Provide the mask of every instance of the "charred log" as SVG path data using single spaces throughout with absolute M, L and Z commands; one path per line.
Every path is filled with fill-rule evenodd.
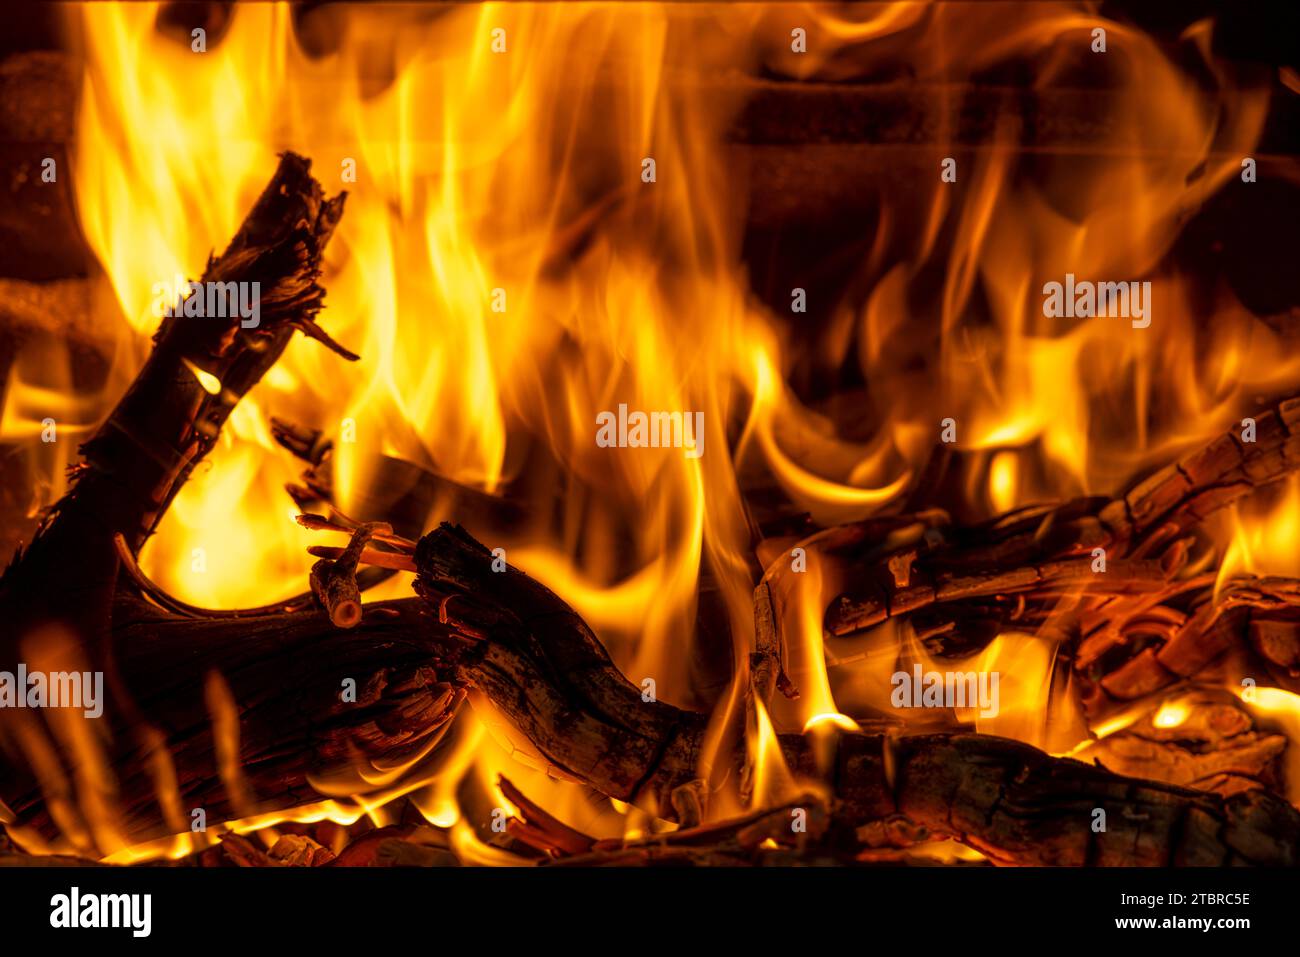
M 460 530 L 446 525 L 419 542 L 420 598 L 377 603 L 354 630 L 338 630 L 321 614 L 302 613 L 250 620 L 197 622 L 149 617 L 119 621 L 114 634 L 117 672 L 164 737 L 160 743 L 174 762 L 183 807 L 206 807 L 210 814 L 235 813 L 218 761 L 219 744 L 203 693 L 209 671 L 221 670 L 240 708 L 239 764 L 257 808 L 281 808 L 312 799 L 309 777 L 363 757 L 379 762 L 407 757 L 445 724 L 463 692 L 522 752 L 554 773 L 672 818 L 672 792 L 696 780 L 705 746 L 706 716 L 643 700 L 638 688 L 620 674 L 581 619 L 543 586 L 516 570 L 492 573 L 490 553 Z M 797 776 L 822 783 L 830 795 L 830 829 L 840 839 L 868 824 L 900 817 L 913 825 L 909 833 L 955 837 L 1000 862 L 1028 864 L 1294 864 L 1300 851 L 1300 813 L 1266 791 L 1221 796 L 1127 778 L 1068 759 L 1053 758 L 1026 745 L 982 735 L 944 734 L 897 738 L 867 734 L 843 736 L 829 765 L 822 764 L 803 735 L 781 735 L 778 744 Z M 156 828 L 160 814 L 148 755 L 137 749 L 114 757 L 138 772 L 121 778 L 118 798 L 134 828 Z M 341 700 L 338 688 L 344 675 L 355 675 L 363 692 L 354 705 Z M 746 759 L 742 744 L 716 758 L 732 774 L 739 775 Z M 39 813 L 39 794 L 30 791 L 13 809 Z M 1106 829 L 1095 830 L 1096 809 L 1106 812 Z
M 122 535 L 133 553 L 138 551 L 193 468 L 212 448 L 221 427 L 239 400 L 277 360 L 296 329 L 312 329 L 325 292 L 317 282 L 322 251 L 341 215 L 343 196 L 327 201 L 306 160 L 286 152 L 270 182 L 223 255 L 210 260 L 202 282 L 259 283 L 259 323 L 244 329 L 240 317 L 192 319 L 177 315 L 164 319 L 154 338 L 154 348 L 139 375 L 105 423 L 82 448 L 84 459 L 67 494 L 54 508 L 28 548 L 0 582 L 0 609 L 8 622 L 33 624 L 46 619 L 67 621 L 71 609 L 79 609 L 76 625 L 93 637 L 103 632 L 119 567 L 113 536 Z

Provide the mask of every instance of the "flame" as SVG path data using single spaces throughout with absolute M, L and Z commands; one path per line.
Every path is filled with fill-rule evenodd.
M 1209 56 L 1209 23 L 1190 29 L 1177 58 L 1138 31 L 1072 3 L 1028 4 L 1014 16 L 978 5 L 899 3 L 867 5 L 493 4 L 342 11 L 337 43 L 323 54 L 302 48 L 287 3 L 241 5 L 202 55 L 155 29 L 159 4 L 84 4 L 71 13 L 86 56 L 74 172 L 81 223 L 121 306 L 125 342 L 102 395 L 80 394 L 60 415 L 85 431 L 146 355 L 156 284 L 198 277 L 209 254 L 228 243 L 283 148 L 310 156 L 327 192 L 349 191 L 348 209 L 326 255 L 324 328 L 363 357 L 351 365 L 300 337 L 232 415 L 216 448 L 178 496 L 140 558 L 147 575 L 177 597 L 211 607 L 259 605 L 305 590 L 312 537 L 294 523 L 282 489 L 302 468 L 270 436 L 270 415 L 320 429 L 334 440 L 333 485 L 345 512 L 383 492 L 382 457 L 402 458 L 467 487 L 524 501 L 538 519 L 488 545 L 556 591 L 592 625 L 616 663 L 635 683 L 652 678 L 663 701 L 714 709 L 702 778 L 741 714 L 740 686 L 753 638 L 751 530 L 741 489 L 749 472 L 762 471 L 819 524 L 857 520 L 895 503 L 924 467 L 946 418 L 956 422 L 956 448 L 985 456 L 975 508 L 1002 512 L 1032 500 L 1110 491 L 1230 425 L 1254 397 L 1300 374 L 1267 326 L 1225 294 L 1207 295 L 1166 261 L 1181 222 L 1231 179 L 1263 129 L 1267 93 L 1227 83 Z M 1067 90 L 1093 26 L 1108 30 L 1116 92 L 1098 108 L 1108 134 L 1094 149 L 1027 149 L 1008 120 L 979 149 L 959 151 L 958 180 L 877 197 L 880 216 L 847 298 L 800 340 L 756 296 L 741 255 L 747 182 L 722 148 L 744 84 L 701 87 L 699 77 L 773 75 L 835 81 L 914 70 L 923 89 L 950 91 L 1008 64 L 1029 64 L 1044 96 Z M 398 768 L 364 768 L 315 784 L 330 800 L 284 815 L 245 815 L 220 829 L 258 829 L 311 814 L 346 825 L 405 795 L 474 863 L 519 862 L 484 838 L 464 793 L 504 802 L 493 781 L 502 772 L 552 813 L 591 834 L 617 837 L 654 823 L 608 803 L 594 810 L 579 788 L 526 767 L 527 749 L 483 708 L 456 718 L 457 730 Z M 893 621 L 866 638 L 827 640 L 820 617 L 834 585 L 814 566 L 782 600 L 799 703 L 758 710 L 754 801 L 775 803 L 793 790 L 776 732 L 857 730 L 855 718 L 888 712 L 888 675 L 905 659 L 948 670 Z M 910 729 L 940 720 L 1066 752 L 1087 738 L 1047 637 L 1006 632 L 966 666 L 1004 674 L 999 715 L 904 715 Z M 1066 321 L 1043 314 L 1041 287 L 1069 272 L 1091 279 L 1151 281 L 1157 320 L 1149 330 L 1109 316 Z M 703 414 L 702 456 L 683 448 L 604 449 L 595 442 L 597 415 L 619 408 Z M 735 681 L 719 694 L 693 682 L 701 575 L 714 582 L 730 629 Z M 24 372 L 61 364 L 29 355 L 6 394 L 0 436 L 36 443 L 38 412 L 69 385 Z M 862 420 L 804 398 L 793 382 L 848 368 L 861 380 Z M 61 451 L 37 460 L 46 505 L 63 489 Z M 1275 544 L 1243 537 L 1223 567 L 1244 569 Z M 133 861 L 194 846 L 182 836 L 120 852 Z M 816 37 L 805 56 L 788 49 L 792 23 Z M 940 141 L 920 161 L 932 172 L 955 147 Z M 713 815 L 740 807 L 729 790 L 710 802 Z M 216 725 L 231 704 L 208 688 Z M 426 523 L 457 516 L 435 505 Z
M 1265 730 L 1275 728 L 1287 737 L 1289 743 L 1282 758 L 1283 770 L 1287 799 L 1293 804 L 1300 805 L 1300 751 L 1294 744 L 1300 737 L 1300 695 L 1284 689 L 1271 687 L 1255 687 L 1253 682 L 1248 686 L 1238 684 L 1228 686 L 1241 700 L 1257 726 Z
M 1056 649 L 1047 641 L 1032 635 L 1009 632 L 997 636 L 979 656 L 973 670 L 978 674 L 998 675 L 996 708 L 986 709 L 975 707 L 957 710 L 959 721 L 965 716 L 974 723 L 977 732 L 1013 738 L 1044 747 L 1046 743 L 1046 723 L 1050 713 L 1048 705 Z
M 1168 729 L 1178 727 L 1185 723 L 1191 713 L 1188 704 L 1176 700 L 1163 703 L 1151 720 L 1155 728 Z
M 1215 586 L 1216 600 L 1224 586 L 1234 578 L 1251 575 L 1300 576 L 1300 490 L 1300 477 L 1292 476 L 1283 483 L 1280 494 L 1271 498 L 1262 496 L 1243 505 L 1234 505 L 1230 515 L 1232 535 L 1221 562 Z
M 825 437 L 826 427 L 805 411 L 791 406 L 771 353 L 756 348 L 753 380 L 755 390 L 750 427 L 741 442 L 739 455 L 743 455 L 750 439 L 757 444 L 784 490 L 794 501 L 807 508 L 817 521 L 829 524 L 862 518 L 901 493 L 912 476 L 905 470 L 880 487 L 861 487 L 856 483 L 869 476 L 879 480 L 887 478 L 884 472 L 889 449 L 884 436 L 870 447 L 858 447 Z M 841 483 L 811 473 L 799 465 L 784 451 L 777 435 L 782 433 L 793 434 L 791 443 L 802 455 L 822 463 L 839 463 L 846 474 Z
M 798 709 L 805 733 L 817 727 L 835 727 L 852 733 L 859 730 L 853 719 L 838 711 L 832 692 L 827 667 L 823 625 L 824 611 L 829 599 L 823 586 L 822 562 L 813 560 L 804 571 L 789 575 L 785 580 L 794 581 L 792 594 L 786 596 L 783 620 L 798 624 L 790 635 L 789 670 L 793 682 L 799 690 Z
M 1017 494 L 1017 464 L 1015 454 L 1008 451 L 1001 451 L 996 454 L 991 461 L 989 469 L 989 495 L 995 511 L 1001 513 L 1010 511 L 1019 501 Z
M 766 707 L 758 700 L 754 704 L 756 733 L 749 738 L 748 743 L 753 772 L 751 803 L 754 808 L 768 807 L 779 804 L 794 797 L 798 792 L 794 779 L 787 765 Z
M 88 434 L 102 404 L 100 396 L 79 394 L 72 389 L 71 370 L 67 357 L 50 342 L 35 342 L 18 352 L 0 396 L 0 441 L 26 448 L 33 476 L 33 496 L 26 509 L 31 516 L 53 504 L 66 490 L 66 471 L 71 462 L 70 453 Z

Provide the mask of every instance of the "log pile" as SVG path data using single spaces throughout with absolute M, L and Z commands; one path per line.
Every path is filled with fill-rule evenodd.
M 262 282 L 262 324 L 163 321 L 148 362 L 107 421 L 85 445 L 71 487 L 0 579 L 0 616 L 10 624 L 0 666 L 19 660 L 28 637 L 55 629 L 74 638 L 76 653 L 109 676 L 108 731 L 87 743 L 29 715 L 4 715 L 0 813 L 16 833 L 62 836 L 88 857 L 98 848 L 96 807 L 113 805 L 116 829 L 136 840 L 187 830 L 186 808 L 220 821 L 313 802 L 312 780 L 362 759 L 391 766 L 433 748 L 466 702 L 496 720 L 524 757 L 606 797 L 644 807 L 679 828 L 648 839 L 602 842 L 569 827 L 503 781 L 516 813 L 509 832 L 516 846 L 542 859 L 575 864 L 880 861 L 937 838 L 952 838 L 1004 864 L 1295 864 L 1300 862 L 1300 813 L 1263 783 L 1280 747 L 1275 737 L 1217 723 L 1200 728 L 1206 745 L 1228 742 L 1232 753 L 1188 762 L 1150 727 L 1153 758 L 1132 741 L 1115 744 L 1105 767 L 1051 756 L 1022 743 L 967 732 L 901 736 L 883 724 L 836 736 L 829 751 L 803 734 L 779 734 L 774 745 L 805 791 L 785 802 L 721 822 L 710 818 L 701 758 L 710 751 L 708 716 L 649 699 L 620 672 L 587 624 L 558 597 L 514 567 L 494 572 L 492 554 L 460 526 L 445 524 L 422 537 L 395 524 L 354 521 L 333 509 L 320 438 L 280 423 L 276 436 L 310 466 L 298 503 L 320 506 L 303 524 L 352 535 L 347 548 L 319 546 L 308 593 L 272 608 L 212 613 L 169 598 L 141 576 L 134 558 L 240 398 L 270 369 L 296 330 L 353 359 L 315 321 L 324 293 L 318 281 L 321 253 L 343 211 L 343 197 L 327 199 L 303 158 L 288 153 L 226 252 L 209 263 L 204 279 Z M 982 525 L 960 528 L 941 513 L 917 511 L 818 532 L 804 542 L 819 555 L 849 563 L 855 571 L 825 623 L 838 636 L 905 618 L 943 653 L 968 653 L 1000 627 L 1057 624 L 1090 713 L 1099 715 L 1196 675 L 1230 650 L 1256 655 L 1285 687 L 1300 661 L 1300 583 L 1274 580 L 1240 582 L 1214 603 L 1212 577 L 1187 573 L 1195 526 L 1216 509 L 1288 474 L 1300 461 L 1300 400 L 1290 398 L 1259 414 L 1253 444 L 1229 436 L 1135 485 L 1123 496 L 1021 510 Z M 228 836 L 220 851 L 230 862 L 274 866 L 445 862 L 452 854 L 428 826 L 413 821 L 364 835 L 336 856 L 314 835 L 291 831 L 268 851 Z M 792 696 L 770 571 L 755 591 L 756 631 L 742 725 L 712 753 L 712 778 L 751 783 L 754 724 L 777 691 Z M 363 604 L 375 568 L 416 572 L 413 597 Z M 91 753 L 116 772 L 115 782 L 87 778 Z M 340 675 L 356 680 L 356 701 L 339 698 Z M 1123 775 L 1164 767 L 1163 781 Z M 204 387 L 195 368 L 221 383 L 215 394 Z M 1096 549 L 1106 552 L 1105 573 L 1094 570 Z
M 1103 716 L 1126 704 L 1193 677 L 1230 649 L 1248 649 L 1260 656 L 1268 682 L 1292 690 L 1296 687 L 1296 584 L 1291 580 L 1255 579 L 1234 582 L 1214 601 L 1215 572 L 1186 574 L 1197 525 L 1224 507 L 1300 469 L 1300 399 L 1290 397 L 1255 417 L 1259 431 L 1247 442 L 1231 431 L 1202 449 L 1136 483 L 1122 498 L 1083 498 L 1062 505 L 1021 510 L 974 528 L 949 528 L 940 521 L 914 525 L 926 531 L 891 549 L 873 549 L 855 568 L 855 583 L 828 608 L 825 627 L 834 635 L 848 635 L 896 616 L 911 616 L 923 623 L 920 630 L 944 648 L 969 646 L 962 633 L 975 622 L 981 631 L 1040 625 L 1048 619 L 1077 633 L 1072 660 L 1090 715 Z

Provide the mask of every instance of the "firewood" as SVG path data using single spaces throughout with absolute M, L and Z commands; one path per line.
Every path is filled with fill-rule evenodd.
M 1156 742 L 1130 733 L 1119 733 L 1104 739 L 1095 750 L 1096 759 L 1101 766 L 1129 777 L 1147 777 L 1186 787 L 1211 790 L 1205 783 L 1230 772 L 1240 777 L 1258 780 L 1268 772 L 1270 767 L 1287 746 L 1287 739 L 1280 735 L 1242 734 L 1225 746 L 1205 753 L 1196 753 L 1168 742 Z
M 202 281 L 260 282 L 260 326 L 241 329 L 239 316 L 230 319 L 170 317 L 161 322 L 150 357 L 111 415 L 82 448 L 84 460 L 67 495 L 57 505 L 28 548 L 0 579 L 0 611 L 17 633 L 46 619 L 70 624 L 90 639 L 103 634 L 108 622 L 119 560 L 113 537 L 120 534 L 133 554 L 138 551 L 193 468 L 207 454 L 236 403 L 278 359 L 293 333 L 320 308 L 324 293 L 317 281 L 322 251 L 341 215 L 343 196 L 328 201 L 303 158 L 286 152 L 270 182 L 225 252 L 209 262 Z M 193 370 L 198 369 L 220 384 L 216 394 L 210 394 Z
M 1070 760 L 1050 758 L 1027 746 L 975 735 L 930 735 L 892 741 L 877 734 L 845 737 L 833 773 L 842 814 L 856 825 L 899 812 L 937 834 L 952 834 L 999 860 L 1042 863 L 1099 860 L 1144 863 L 1185 860 L 1279 861 L 1294 856 L 1299 815 L 1272 796 L 1239 796 L 1227 801 L 1176 788 L 1130 781 Z M 657 702 L 644 703 L 638 689 L 623 678 L 579 619 L 548 591 L 513 568 L 504 574 L 490 572 L 490 553 L 458 530 L 444 527 L 422 540 L 416 556 L 422 570 L 417 589 L 432 603 L 458 594 L 462 608 L 488 602 L 472 631 L 491 635 L 483 639 L 433 620 L 429 611 L 394 601 L 399 616 L 380 625 L 389 636 L 417 624 L 435 648 L 425 650 L 438 663 L 428 666 L 451 683 L 478 695 L 522 733 L 521 743 L 558 775 L 583 782 L 613 797 L 668 807 L 671 789 L 695 779 L 706 719 Z M 286 771 L 305 750 L 314 760 L 351 751 L 339 723 L 350 719 L 356 732 L 368 726 L 366 710 L 347 720 L 337 708 L 327 718 L 318 699 L 314 723 L 328 732 L 289 750 L 277 771 Z M 292 648 L 329 641 L 318 621 L 285 615 L 275 632 Z M 779 743 L 793 769 L 815 779 L 820 776 L 802 735 L 782 735 Z M 407 689 L 426 704 L 387 705 L 410 716 L 431 717 L 429 685 Z M 1112 828 L 1102 835 L 1091 832 L 1091 807 L 1111 808 Z M 373 758 L 383 759 L 398 741 L 369 734 L 365 741 Z M 947 801 L 971 802 L 967 816 L 950 819 Z M 257 777 L 252 786 L 283 785 L 284 777 Z M 245 755 L 246 768 L 265 766 L 255 749 Z M 209 777 L 203 801 L 221 803 Z M 157 621 L 144 627 L 164 636 L 173 626 Z M 137 661 L 133 671 L 152 672 L 159 664 Z M 1195 826 L 1179 832 L 1174 822 L 1185 815 Z M 371 646 L 377 636 L 361 638 L 369 623 L 351 634 Z M 175 646 L 164 638 L 155 643 L 155 654 Z M 739 750 L 730 757 L 738 770 L 745 758 Z M 173 754 L 185 754 L 188 749 L 173 741 Z M 1022 801 L 1035 812 L 1011 811 Z M 211 638 L 227 629 L 213 622 Z M 232 682 L 245 670 L 235 665 Z M 1232 824 L 1219 837 L 1218 824 Z
M 114 599 L 148 593 L 133 562 L 123 566 L 122 553 L 134 557 L 191 471 L 216 442 L 220 428 L 238 401 L 276 361 L 292 335 L 319 310 L 324 293 L 317 281 L 322 252 L 342 212 L 343 196 L 327 201 L 306 160 L 288 152 L 225 252 L 208 262 L 203 281 L 259 284 L 260 321 L 256 328 L 242 326 L 240 317 L 198 319 L 176 315 L 162 320 L 149 358 L 110 416 L 81 449 L 85 460 L 77 466 L 69 493 L 53 507 L 26 550 L 0 576 L 0 616 L 8 625 L 0 639 L 0 662 L 12 665 L 19 657 L 19 641 L 51 626 L 79 641 L 94 669 L 107 671 L 110 689 L 114 681 L 111 663 L 104 663 L 102 650 L 114 624 Z M 0 714 L 0 741 L 11 763 L 26 772 L 32 749 L 50 747 L 35 715 Z M 150 747 L 151 731 L 129 702 L 118 698 L 119 718 L 131 715 L 122 729 L 137 747 Z M 163 604 L 191 620 L 194 610 L 169 601 Z M 220 385 L 212 394 L 195 370 Z
M 907 585 L 900 585 L 890 564 L 912 547 L 904 544 L 857 569 L 858 584 L 838 597 L 826 611 L 826 628 L 841 637 L 927 606 L 970 597 L 1023 594 L 1046 599 L 1063 592 L 1102 595 L 1158 593 L 1170 587 L 1186 559 L 1184 536 L 1218 509 L 1300 468 L 1300 398 L 1289 398 L 1256 416 L 1256 441 L 1241 442 L 1236 428 L 1180 461 L 1137 482 L 1127 493 L 1114 499 L 1082 498 L 1054 507 L 1023 509 L 971 529 L 938 527 L 941 537 L 920 550 L 911 562 Z M 1106 550 L 1106 572 L 1094 571 L 1091 556 L 1096 547 Z
M 769 582 L 766 578 L 756 587 L 754 595 L 755 623 L 755 649 L 750 657 L 752 693 L 766 708 L 770 706 L 774 691 L 779 689 L 785 697 L 793 699 L 798 697 L 798 692 L 784 669 L 785 647 Z
M 354 536 L 364 528 L 366 532 L 365 541 L 373 540 L 384 543 L 393 549 L 406 555 L 413 555 L 416 543 L 396 534 L 388 523 L 374 522 L 362 524 L 338 514 L 333 519 L 310 513 L 297 515 L 295 521 L 301 526 L 309 530 L 342 532 Z
M 201 691 L 208 670 L 221 668 L 242 711 L 240 754 L 250 788 L 265 808 L 309 801 L 308 775 L 363 758 L 393 761 L 428 739 L 452 714 L 458 688 L 517 728 L 521 749 L 558 776 L 584 783 L 613 798 L 650 805 L 671 817 L 671 791 L 696 779 L 708 717 L 642 699 L 639 689 L 618 672 L 582 620 L 549 591 L 517 570 L 492 573 L 490 553 L 458 529 L 445 526 L 422 539 L 417 550 L 420 598 L 378 603 L 391 614 L 370 616 L 354 630 L 338 631 L 321 615 L 301 613 L 238 621 L 188 621 L 137 612 L 114 628 L 117 672 L 144 712 L 164 731 L 185 806 L 204 807 L 214 816 L 231 811 L 223 783 L 213 774 L 215 746 Z M 1285 863 L 1297 860 L 1300 814 L 1269 793 L 1253 793 L 1223 798 L 1156 783 L 1134 781 L 1071 760 L 1051 758 L 1026 745 L 981 735 L 945 734 L 899 738 L 865 734 L 843 736 L 831 771 L 823 771 L 802 735 L 780 735 L 779 746 L 796 774 L 834 786 L 838 819 L 854 827 L 898 813 L 936 835 L 952 835 L 1000 861 L 1022 863 Z M 154 781 L 142 768 L 148 754 L 128 746 L 115 754 L 123 813 L 136 833 L 158 827 Z M 40 793 L 34 789 L 8 803 L 20 815 L 41 816 Z M 339 677 L 354 674 L 363 693 L 354 706 L 338 700 Z M 746 758 L 742 744 L 719 757 L 738 773 Z M 1108 831 L 1093 833 L 1092 809 L 1107 809 Z
M 1182 599 L 1190 604 L 1191 614 L 1185 615 L 1165 608 L 1168 627 L 1153 627 L 1150 621 L 1132 621 L 1154 615 L 1162 606 L 1131 609 L 1122 606 L 1098 610 L 1092 617 L 1106 620 L 1106 627 L 1089 631 L 1075 649 L 1074 668 L 1080 679 L 1082 701 L 1089 716 L 1102 718 L 1127 704 L 1194 676 L 1231 649 L 1256 652 L 1271 677 L 1287 690 L 1300 691 L 1300 683 L 1293 671 L 1286 642 L 1300 616 L 1300 582 L 1290 579 L 1249 577 L 1231 581 L 1216 598 L 1212 575 L 1185 581 Z M 1152 641 L 1128 656 L 1115 659 L 1113 648 L 1124 646 L 1126 626 L 1148 634 Z
M 325 865 L 333 867 L 432 867 L 457 866 L 461 863 L 449 848 L 445 833 L 426 825 L 393 825 L 372 830 L 348 845 L 337 858 Z
M 183 618 L 125 597 L 118 603 L 107 664 L 113 674 L 105 720 L 113 721 L 112 745 L 102 758 L 118 774 L 116 802 L 127 834 L 156 833 L 160 825 L 157 782 L 150 769 L 162 745 L 174 770 L 181 808 L 203 808 L 211 822 L 241 816 L 219 774 L 213 716 L 204 694 L 210 672 L 221 672 L 240 711 L 238 747 L 247 788 L 261 809 L 292 806 L 314 799 L 307 776 L 352 765 L 353 760 L 401 761 L 428 745 L 453 716 L 465 693 L 440 678 L 429 635 L 452 643 L 451 630 L 438 623 L 436 611 L 416 600 L 367 604 L 364 621 L 354 629 L 340 629 L 317 610 L 246 617 Z M 0 767 L 0 796 L 26 824 L 26 813 L 36 811 L 29 822 L 52 837 L 47 797 L 18 760 Z M 355 681 L 355 701 L 345 700 L 346 680 Z M 155 729 L 160 738 L 141 734 L 137 724 Z M 75 805 L 62 813 L 78 815 Z
M 335 557 L 321 559 L 312 566 L 310 580 L 312 592 L 335 625 L 342 628 L 351 628 L 360 622 L 362 614 L 361 595 L 357 580 L 357 566 L 367 543 L 378 535 L 392 536 L 392 527 L 385 523 L 365 523 L 356 528 L 348 545 Z
M 1227 795 L 1247 788 L 1280 785 L 1278 759 L 1288 744 L 1285 736 L 1255 732 L 1253 719 L 1234 696 L 1225 691 L 1196 690 L 1177 696 L 1176 703 L 1182 711 L 1176 723 L 1158 723 L 1156 710 L 1123 729 L 1089 745 L 1076 756 L 1127 776 L 1145 778 Z
M 998 858 L 1047 863 L 1123 856 L 1132 864 L 1191 859 L 1296 856 L 1295 836 L 1285 850 L 1266 849 L 1269 840 L 1252 838 L 1230 848 L 1196 828 L 1184 835 L 1176 834 L 1175 818 L 1186 812 L 1200 824 L 1202 813 L 1221 820 L 1254 811 L 1255 804 L 1211 804 L 1193 811 L 1183 804 L 1193 793 L 1139 782 L 1114 791 L 1119 779 L 1076 762 L 1050 758 L 1027 746 L 974 735 L 917 736 L 892 743 L 880 735 L 846 737 L 834 770 L 837 797 L 856 824 L 900 812 L 938 834 L 951 834 Z M 499 656 L 498 641 L 513 633 L 501 623 L 492 629 L 480 662 L 462 674 L 526 735 L 555 773 L 580 779 L 609 795 L 633 801 L 651 790 L 656 807 L 666 808 L 672 788 L 693 779 L 703 725 L 679 713 L 653 723 L 651 713 L 669 706 L 643 703 L 637 689 L 615 671 L 588 630 L 552 629 L 552 622 L 576 619 L 558 598 L 514 568 L 503 575 L 489 573 L 490 554 L 461 531 L 445 527 L 424 538 L 417 549 L 417 592 L 434 599 L 450 588 L 481 598 L 492 584 L 493 608 L 511 608 L 520 624 L 537 621 L 546 632 L 518 638 L 522 654 Z M 1078 800 L 1086 793 L 1101 797 L 1122 794 L 1139 806 L 1123 805 L 1121 830 L 1137 844 L 1121 845 L 1113 832 L 1094 836 L 1084 814 L 1066 823 L 1062 809 L 1044 812 L 1042 821 L 986 821 L 983 815 L 1031 793 L 1033 807 L 1041 802 Z M 588 697 L 597 713 L 615 716 L 623 733 L 616 733 L 588 714 L 574 715 L 571 696 L 535 687 L 549 675 L 570 675 L 576 670 L 600 673 L 601 682 L 585 680 L 574 692 Z M 971 793 L 971 802 L 989 801 L 969 823 L 981 833 L 953 833 L 946 805 L 931 807 L 927 802 L 967 793 L 983 772 L 989 774 L 991 794 Z M 801 735 L 782 735 L 781 746 L 791 767 L 814 779 L 819 777 L 813 752 Z M 915 809 L 899 783 L 913 779 L 912 759 L 925 776 L 951 777 L 951 786 L 918 785 Z M 1250 799 L 1287 820 L 1283 831 L 1290 834 L 1300 821 L 1294 809 L 1271 794 Z M 558 739 L 547 713 L 565 713 L 567 733 Z M 1038 843 L 1023 832 L 1039 827 L 1056 832 L 1053 839 Z M 635 730 L 659 738 L 659 748 L 640 745 Z M 885 747 L 894 750 L 893 774 L 886 775 Z M 951 765 L 930 755 L 931 748 L 948 755 Z M 1006 778 L 980 768 L 999 765 Z M 583 722 L 582 733 L 568 726 L 568 721 Z M 744 765 L 743 753 L 732 757 L 735 767 Z M 517 681 L 502 682 L 502 674 L 517 674 Z M 1143 823 L 1146 812 L 1156 824 Z
M 358 561 L 377 568 L 409 571 L 413 572 L 417 570 L 410 557 L 402 554 L 374 549 L 362 549 L 357 556 Z M 341 559 L 347 554 L 347 549 L 333 546 L 309 546 L 308 553 L 324 560 L 336 561 Z
M 520 816 L 511 819 L 509 833 L 534 847 L 551 853 L 571 855 L 586 853 L 597 843 L 591 838 L 560 821 L 530 800 L 504 776 L 499 776 L 499 783 L 502 793 L 510 803 L 518 809 Z

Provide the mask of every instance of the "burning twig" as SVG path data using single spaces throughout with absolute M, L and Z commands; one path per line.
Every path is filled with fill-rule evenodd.
M 0 586 L 0 612 L 18 634 L 23 624 L 49 620 L 70 623 L 86 634 L 100 633 L 106 625 L 119 559 L 113 536 L 121 535 L 131 554 L 138 552 L 197 463 L 210 451 L 234 406 L 277 361 L 293 334 L 296 323 L 320 310 L 325 292 L 318 282 L 322 252 L 342 214 L 343 196 L 328 200 L 302 157 L 285 152 L 272 179 L 223 254 L 210 260 L 202 278 L 205 284 L 225 283 L 259 289 L 259 325 L 245 329 L 240 317 L 195 319 L 178 314 L 164 318 L 154 338 L 154 348 L 137 377 L 106 421 L 82 449 L 85 458 L 67 495 L 57 503 L 21 559 L 10 568 Z M 211 392 L 194 372 L 196 368 L 219 387 Z
M 141 594 L 160 607 L 175 614 L 194 619 L 231 618 L 246 618 L 301 611 L 311 608 L 316 596 L 310 591 L 292 596 L 282 601 L 240 609 L 214 609 L 197 606 L 184 602 L 168 593 L 149 578 L 141 569 L 122 536 L 116 535 L 114 540 L 123 573 Z M 360 569 L 356 577 L 358 588 L 364 591 L 378 584 L 390 574 L 389 570 L 374 568 Z
M 506 799 L 519 810 L 520 816 L 509 821 L 509 833 L 530 846 L 557 855 L 575 855 L 589 852 L 595 844 L 595 840 L 564 824 L 529 799 L 504 776 L 499 776 L 498 783 Z
M 320 559 L 312 567 L 310 577 L 312 591 L 335 625 L 342 628 L 351 628 L 360 622 L 362 615 L 361 599 L 356 577 L 357 565 L 368 542 L 377 535 L 391 535 L 392 527 L 384 523 L 366 523 L 356 529 L 349 544 L 337 557 Z
M 417 568 L 410 558 L 401 554 L 373 549 L 365 548 L 357 555 L 357 560 L 361 563 L 385 569 L 415 572 Z M 343 557 L 347 549 L 334 546 L 311 546 L 306 550 L 314 557 L 331 560 L 337 560 Z
M 336 354 L 349 361 L 358 361 L 360 356 L 343 346 L 335 340 L 310 317 L 301 317 L 293 321 L 293 326 L 309 337 L 321 343 Z
M 402 536 L 395 534 L 387 523 L 372 523 L 364 525 L 347 518 L 338 513 L 336 519 L 330 519 L 312 512 L 296 515 L 296 522 L 305 529 L 320 531 L 332 531 L 352 535 L 365 526 L 370 529 L 370 537 L 394 548 L 406 555 L 414 555 L 416 543 Z

